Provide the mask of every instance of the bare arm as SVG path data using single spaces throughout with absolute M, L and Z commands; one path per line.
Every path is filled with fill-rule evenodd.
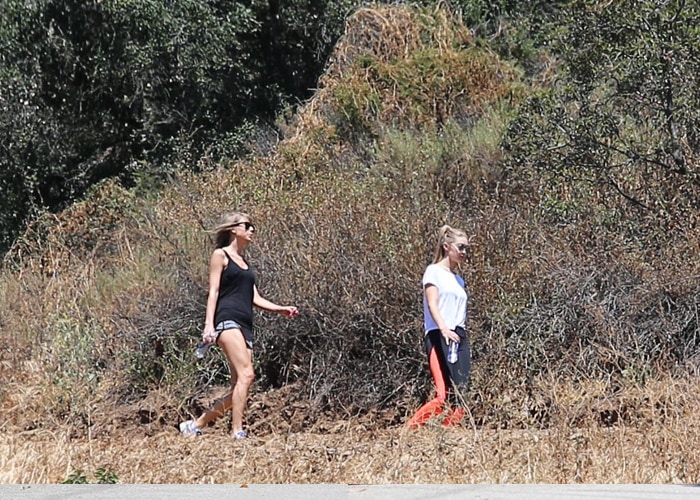
M 216 334 L 214 330 L 214 319 L 220 285 L 221 275 L 223 270 L 225 259 L 224 253 L 216 250 L 212 254 L 210 260 L 209 285 L 205 321 L 203 333 L 203 341 L 209 343 L 216 341 Z
M 295 317 L 298 313 L 298 309 L 294 306 L 281 306 L 274 303 L 262 297 L 258 291 L 257 286 L 254 286 L 254 295 L 253 304 L 260 309 L 271 312 L 275 312 L 287 317 Z
M 426 284 L 425 289 L 425 295 L 429 311 L 435 323 L 438 327 L 442 335 L 447 342 L 452 341 L 459 343 L 460 341 L 460 337 L 446 326 L 439 312 L 439 307 L 438 303 L 439 291 L 435 285 L 430 284 Z

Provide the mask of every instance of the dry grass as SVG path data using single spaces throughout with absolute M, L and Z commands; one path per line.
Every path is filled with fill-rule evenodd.
M 177 422 L 163 395 L 115 410 L 85 433 L 68 424 L 52 427 L 44 423 L 32 430 L 21 430 L 8 421 L 3 425 L 0 446 L 0 483 L 55 483 L 65 481 L 70 474 L 83 470 L 89 479 L 100 468 L 116 474 L 120 483 L 602 483 L 695 483 L 700 477 L 700 435 L 695 431 L 700 423 L 696 410 L 700 402 L 696 378 L 659 380 L 642 387 L 628 387 L 613 398 L 605 397 L 606 387 L 596 380 L 584 385 L 539 380 L 540 390 L 545 391 L 556 417 L 547 428 L 531 426 L 520 429 L 497 429 L 470 424 L 450 429 L 430 424 L 417 432 L 387 422 L 395 416 L 386 413 L 342 420 L 321 417 L 301 430 L 287 418 L 295 410 L 285 405 L 289 394 L 258 394 L 253 397 L 251 412 L 253 438 L 239 442 L 228 438 L 227 419 L 220 420 L 199 439 L 182 438 L 175 427 Z M 602 415 L 617 412 L 622 416 L 614 422 L 600 420 Z M 13 399 L 18 403 L 33 396 L 29 390 Z M 221 395 L 222 387 L 210 393 L 205 400 Z M 144 424 L 144 415 L 150 415 L 150 422 Z
M 660 400 L 666 396 L 683 395 L 681 402 L 665 400 L 663 411 L 672 417 L 628 424 L 576 427 L 557 425 L 548 429 L 496 430 L 468 426 L 448 429 L 433 425 L 414 432 L 400 426 L 384 427 L 368 419 L 316 423 L 305 432 L 270 432 L 257 435 L 244 442 L 228 439 L 224 423 L 209 429 L 201 439 L 181 438 L 171 422 L 154 427 L 127 425 L 97 437 L 84 436 L 74 437 L 61 428 L 22 431 L 4 426 L 0 446 L 0 483 L 60 483 L 79 469 L 89 474 L 101 467 L 116 474 L 120 483 L 554 483 L 696 483 L 700 475 L 700 436 L 696 431 L 699 421 L 694 409 L 698 407 L 697 380 L 662 384 L 658 388 L 645 390 L 646 410 L 658 414 Z

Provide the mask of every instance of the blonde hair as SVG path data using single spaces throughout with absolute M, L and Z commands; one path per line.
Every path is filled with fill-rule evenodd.
M 437 263 L 445 257 L 444 243 L 453 243 L 458 238 L 466 238 L 467 236 L 465 232 L 459 229 L 453 228 L 448 225 L 443 225 L 438 232 L 437 242 L 432 263 Z
M 219 222 L 215 228 L 210 231 L 211 233 L 215 234 L 215 244 L 216 248 L 222 248 L 228 246 L 231 242 L 231 229 L 237 224 L 245 220 L 252 221 L 251 217 L 247 214 L 242 212 L 234 212 L 222 215 Z

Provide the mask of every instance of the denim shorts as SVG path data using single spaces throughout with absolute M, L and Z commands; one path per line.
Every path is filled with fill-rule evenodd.
M 240 324 L 233 320 L 225 320 L 218 323 L 215 328 L 216 336 L 216 343 L 223 331 L 228 330 L 237 329 L 241 331 L 244 337 L 248 350 L 253 348 L 252 334 L 247 328 L 243 328 Z

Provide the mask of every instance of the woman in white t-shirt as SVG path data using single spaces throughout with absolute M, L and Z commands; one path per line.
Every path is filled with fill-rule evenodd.
M 426 268 L 422 279 L 425 341 L 430 371 L 436 387 L 436 397 L 423 405 L 407 423 L 409 427 L 416 428 L 426 423 L 429 419 L 443 413 L 446 401 L 450 398 L 450 410 L 442 420 L 443 425 L 457 425 L 464 417 L 463 401 L 469 382 L 471 360 L 469 343 L 466 328 L 468 298 L 463 278 L 457 274 L 460 266 L 466 261 L 469 244 L 465 232 L 446 225 L 440 228 L 433 262 Z

